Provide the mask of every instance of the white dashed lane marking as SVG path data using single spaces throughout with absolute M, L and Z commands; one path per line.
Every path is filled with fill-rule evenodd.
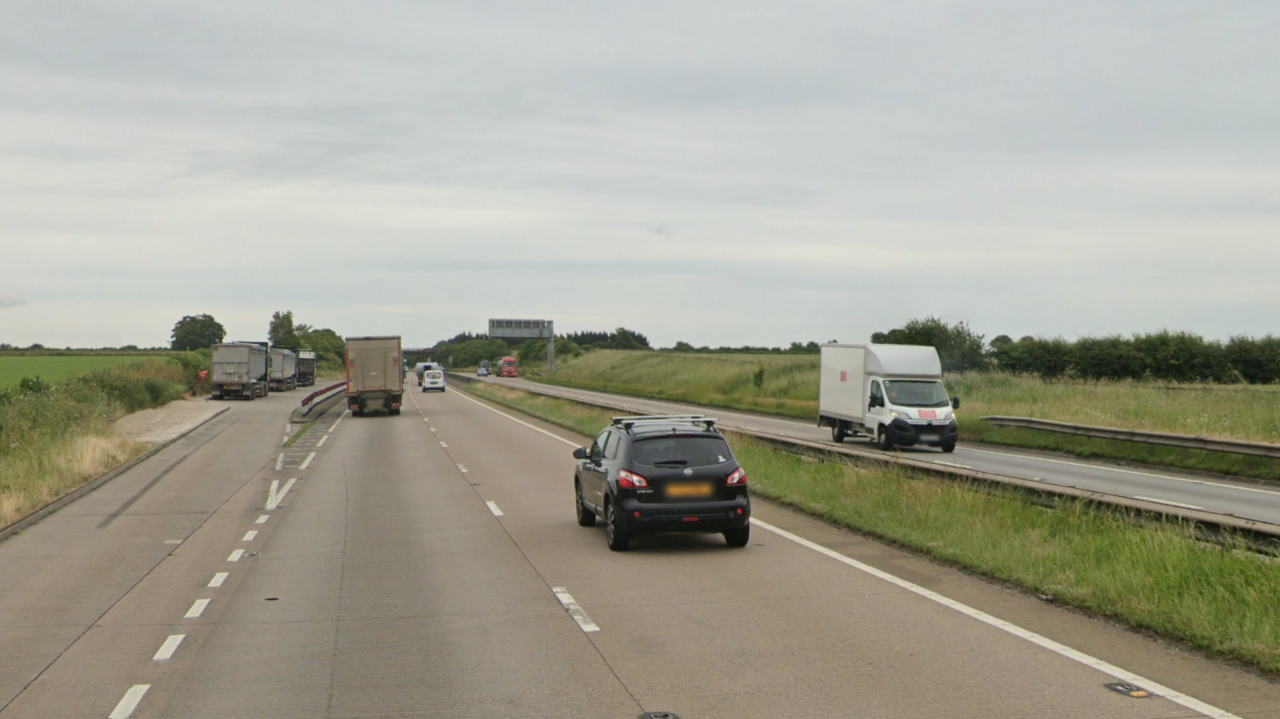
M 228 577 L 230 573 L 226 572 L 218 572 L 212 578 L 207 586 L 209 588 L 220 588 Z
M 260 515 L 254 523 L 261 525 L 266 523 L 269 519 L 269 515 Z
M 254 541 L 258 533 L 257 530 L 248 530 L 244 536 L 241 541 L 246 542 Z
M 503 512 L 494 501 L 486 501 L 486 504 L 491 512 L 495 517 L 499 517 L 504 516 Z
M 113 711 L 109 714 L 108 719 L 128 719 L 131 715 L 147 692 L 150 688 L 149 684 L 133 685 L 125 694 Z
M 189 619 L 199 618 L 210 602 L 210 599 L 197 599 L 183 617 Z
M 303 462 L 299 468 L 300 471 L 307 469 L 316 456 L 316 452 L 311 452 L 306 458 Z
M 323 436 L 317 444 L 317 448 L 322 447 L 326 443 L 330 436 L 326 434 L 327 435 Z
M 276 471 L 281 471 L 283 468 L 285 460 L 285 454 L 281 452 L 278 456 L 276 465 L 275 467 Z
M 185 638 L 185 635 L 170 635 L 165 641 L 153 657 L 153 661 L 166 661 L 172 658 L 177 649 Z
M 600 631 L 600 627 L 593 622 L 582 609 L 564 587 L 553 587 L 552 589 L 556 597 L 569 614 L 578 624 L 583 631 L 587 633 L 591 633 Z
M 235 563 L 239 561 L 245 553 L 245 549 L 236 549 L 229 555 L 226 561 L 230 563 Z

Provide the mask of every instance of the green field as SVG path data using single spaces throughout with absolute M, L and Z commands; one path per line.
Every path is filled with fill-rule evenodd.
M 1041 432 L 992 427 L 980 419 L 990 415 L 1024 416 L 1073 423 L 1280 444 L 1280 385 L 1178 385 L 1162 382 L 1110 381 L 1053 381 L 990 371 L 948 375 L 944 380 L 951 394 L 962 399 L 958 416 L 961 440 L 1066 452 L 1077 455 L 1280 480 L 1280 467 L 1264 459 L 1097 440 Z M 818 355 L 744 355 L 598 350 L 558 362 L 556 375 L 540 379 L 551 384 L 809 419 L 817 417 Z
M 0 388 L 17 384 L 24 377 L 33 378 L 37 376 L 46 381 L 55 382 L 66 377 L 81 376 L 96 370 L 140 361 L 147 358 L 139 356 L 122 356 L 87 355 L 79 356 L 0 356 Z

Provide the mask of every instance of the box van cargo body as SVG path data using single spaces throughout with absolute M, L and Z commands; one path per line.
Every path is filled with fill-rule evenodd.
M 827 344 L 820 347 L 821 355 L 818 426 L 832 427 L 832 440 L 841 443 L 846 436 L 864 435 L 882 447 L 928 445 L 952 452 L 958 439 L 954 410 L 960 406 L 958 399 L 949 399 L 941 380 L 941 363 L 935 348 L 919 346 Z
M 297 386 L 311 386 L 315 384 L 317 359 L 315 351 L 309 350 L 299 350 L 297 354 Z
M 258 396 L 266 397 L 268 390 L 268 360 L 267 349 L 261 345 L 242 343 L 224 343 L 211 346 L 211 367 L 210 374 L 213 399 L 222 399 L 228 397 L 238 397 L 251 400 Z
M 383 409 L 394 415 L 399 414 L 404 390 L 404 380 L 401 336 L 382 336 L 378 337 L 346 337 L 347 405 L 354 415 L 361 416 L 369 411 Z
M 277 348 L 270 348 L 270 390 L 279 392 L 293 390 L 296 386 L 297 380 L 296 376 L 297 356 L 293 351 Z

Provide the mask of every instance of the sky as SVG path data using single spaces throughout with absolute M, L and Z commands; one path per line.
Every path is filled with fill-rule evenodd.
M 982 335 L 1079 337 L 1181 329 L 1215 339 L 1280 332 L 1280 3 L 1162 0 L 1043 2 L 578 1 L 437 3 L 414 0 L 225 2 L 7 0 L 0 30 L 0 343 L 83 347 L 168 345 L 173 324 L 185 315 L 212 314 L 236 340 L 264 339 L 272 312 L 291 310 L 298 321 L 352 335 L 400 334 L 414 348 L 466 331 L 484 332 L 489 318 L 552 318 L 558 332 L 634 328 L 657 346 L 856 342 L 925 315 L 965 323 Z

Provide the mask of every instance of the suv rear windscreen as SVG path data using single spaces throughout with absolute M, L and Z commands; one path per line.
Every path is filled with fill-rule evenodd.
M 633 446 L 633 460 L 639 464 L 658 467 L 699 467 L 728 463 L 732 456 L 725 440 L 717 436 L 691 436 L 669 435 L 637 440 Z

